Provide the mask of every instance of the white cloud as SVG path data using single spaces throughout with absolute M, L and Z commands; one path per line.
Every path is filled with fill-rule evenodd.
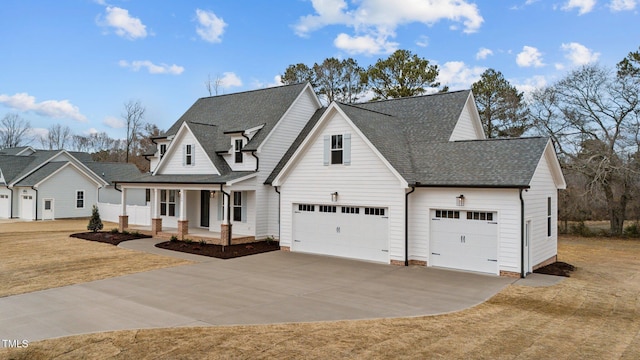
M 267 83 L 257 80 L 253 81 L 253 88 L 259 89 L 266 88 L 275 87 L 285 85 L 282 81 L 282 77 L 281 75 L 277 75 L 273 78 L 272 82 L 265 82 Z
M 397 48 L 397 44 L 389 40 L 396 37 L 395 30 L 399 26 L 417 22 L 430 26 L 442 20 L 448 20 L 463 26 L 464 32 L 471 33 L 478 31 L 484 20 L 481 15 L 476 5 L 465 0 L 451 0 L 429 1 L 407 0 L 388 1 L 374 0 L 363 0 L 350 2 L 355 5 L 350 9 L 346 0 L 311 0 L 315 14 L 301 17 L 293 27 L 295 32 L 300 36 L 307 37 L 309 33 L 329 25 L 344 25 L 354 29 L 354 35 L 341 34 L 334 40 L 334 44 L 355 53 L 365 53 L 369 54 L 387 52 L 392 48 Z
M 116 129 L 122 128 L 126 127 L 126 123 L 124 119 L 118 118 L 112 116 L 108 116 L 103 120 L 103 124 L 104 124 L 111 128 Z
M 334 45 L 338 48 L 343 50 L 350 54 L 364 54 L 371 55 L 381 53 L 391 53 L 397 50 L 399 43 L 387 41 L 387 37 L 382 37 L 374 38 L 370 35 L 358 36 L 353 37 L 347 34 L 341 33 L 336 38 L 334 41 Z
M 517 65 L 521 67 L 540 67 L 544 66 L 542 59 L 542 55 L 537 48 L 528 46 L 524 46 L 522 51 L 517 55 L 516 60 Z
M 427 36 L 423 35 L 422 36 L 421 35 L 417 41 L 416 40 L 416 45 L 420 46 L 421 47 L 427 47 L 429 44 L 429 39 Z
M 99 21 L 99 25 L 106 26 L 114 28 L 117 35 L 132 40 L 139 38 L 145 38 L 147 35 L 146 27 L 139 18 L 132 17 L 129 13 L 128 10 L 117 7 L 107 6 L 104 21 Z
M 184 67 L 173 64 L 174 65 L 170 65 L 162 63 L 158 65 L 151 62 L 147 60 L 140 60 L 129 62 L 125 60 L 119 60 L 119 66 L 132 69 L 134 71 L 138 71 L 142 68 L 146 68 L 150 74 L 166 74 L 179 75 L 184 71 Z
M 564 43 L 561 45 L 561 49 L 565 52 L 565 58 L 571 61 L 572 64 L 577 66 L 584 65 L 597 61 L 600 55 L 598 52 L 594 52 L 583 45 L 575 42 L 566 44 Z
M 224 71 L 223 76 L 220 80 L 220 84 L 222 88 L 240 87 L 243 84 L 241 80 L 235 73 L 231 72 L 225 72 Z
M 86 135 L 96 134 L 100 132 L 97 129 L 92 127 L 85 131 L 82 132 Z
M 523 84 L 514 83 L 514 85 L 519 91 L 524 93 L 525 100 L 529 101 L 531 95 L 533 91 L 543 88 L 547 85 L 547 79 L 543 76 L 538 75 L 525 80 Z
M 612 0 L 609 6 L 611 10 L 612 11 L 616 12 L 621 11 L 629 11 L 634 10 L 637 4 L 636 0 Z
M 218 43 L 222 41 L 221 38 L 224 32 L 224 29 L 227 25 L 222 18 L 219 18 L 214 12 L 198 9 L 196 11 L 197 20 L 199 25 L 196 27 L 196 31 L 199 36 L 204 40 L 208 42 L 214 43 Z
M 592 11 L 596 3 L 596 0 L 568 0 L 561 10 L 570 11 L 577 8 L 579 11 L 579 15 L 583 15 Z
M 486 59 L 489 55 L 493 55 L 493 51 L 487 48 L 482 47 L 479 50 L 476 54 L 476 59 L 478 60 L 482 59 Z
M 447 62 L 443 65 L 439 67 L 438 81 L 443 85 L 449 86 L 450 90 L 467 89 L 471 87 L 471 84 L 479 80 L 481 75 L 486 69 L 482 67 L 470 67 L 461 61 L 453 61 L 451 62 Z
M 39 115 L 57 118 L 66 118 L 84 122 L 88 120 L 80 111 L 78 107 L 73 105 L 67 100 L 47 100 L 37 103 L 34 96 L 32 96 L 26 93 L 19 93 L 10 96 L 8 95 L 0 94 L 0 102 L 6 106 L 21 111 L 32 111 Z

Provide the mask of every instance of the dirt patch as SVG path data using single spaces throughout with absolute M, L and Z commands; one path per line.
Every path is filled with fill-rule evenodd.
M 536 273 L 559 276 L 570 277 L 570 273 L 576 270 L 576 267 L 572 265 L 565 262 L 556 262 L 551 264 L 535 270 L 534 269 L 534 273 Z
M 86 240 L 94 241 L 116 245 L 124 241 L 139 239 L 144 238 L 149 238 L 152 236 L 143 234 L 124 233 L 104 232 L 100 231 L 98 232 L 93 232 L 75 233 L 70 235 L 71 237 L 78 238 Z
M 179 241 L 169 241 L 156 244 L 156 247 L 171 250 L 200 255 L 224 259 L 228 259 L 251 255 L 279 250 L 280 248 L 279 243 L 275 241 L 264 241 L 245 244 L 237 244 L 226 246 L 211 244 L 203 244 L 196 242 L 187 242 Z

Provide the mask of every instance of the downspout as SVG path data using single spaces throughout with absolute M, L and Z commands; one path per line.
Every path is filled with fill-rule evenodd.
M 520 276 L 521 278 L 525 278 L 526 274 L 525 275 L 526 270 L 524 268 L 524 258 L 525 230 L 525 205 L 523 197 L 523 188 L 519 188 L 519 194 L 521 209 L 521 265 L 521 272 Z
M 35 203 L 36 201 L 35 216 L 35 221 L 39 220 L 38 219 L 38 191 L 35 187 L 35 186 L 30 187 L 36 192 L 36 196 Z
M 251 150 L 251 154 L 256 160 L 256 166 L 255 171 L 257 172 L 259 168 L 259 159 L 255 153 L 256 152 L 254 149 L 252 152 Z M 242 135 L 247 141 L 247 145 L 250 140 L 248 136 L 246 136 L 243 132 Z
M 220 184 L 220 192 L 226 196 L 227 198 L 227 224 L 230 225 L 231 225 L 230 220 L 230 208 L 231 210 L 230 203 L 230 193 L 228 193 L 224 192 L 223 188 L 223 184 Z M 231 244 L 231 232 L 229 232 L 229 235 L 227 239 L 227 246 L 230 246 Z
M 408 211 L 408 199 L 409 195 L 415 191 L 415 186 L 411 186 L 412 190 L 410 192 L 406 193 L 405 194 L 405 258 L 404 265 L 407 266 L 409 265 L 408 254 L 409 235 L 408 232 L 409 228 Z
M 281 213 L 281 194 L 277 186 L 274 186 L 274 188 L 279 197 L 278 204 L 278 241 L 280 241 L 281 231 L 281 223 L 280 219 Z
M 10 190 L 11 195 L 10 204 L 10 219 L 13 218 L 13 211 L 14 193 L 12 188 L 11 188 L 7 185 L 4 186 L 9 190 Z

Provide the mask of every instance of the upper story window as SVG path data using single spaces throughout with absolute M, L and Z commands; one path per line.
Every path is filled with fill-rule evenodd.
M 343 135 L 331 135 L 331 164 L 343 164 Z
M 241 151 L 243 147 L 243 140 L 241 139 L 236 139 L 235 142 L 234 150 L 235 158 L 235 163 L 242 163 L 243 161 L 243 154 Z
M 344 134 L 324 135 L 324 165 L 339 164 L 350 165 L 351 161 L 351 134 L 348 133 Z
M 184 145 L 184 155 L 183 164 L 186 166 L 191 166 L 195 165 L 194 153 L 195 147 L 194 145 L 188 144 L 189 145 Z
M 160 157 L 164 156 L 165 152 L 166 154 L 167 145 L 165 144 L 160 144 Z

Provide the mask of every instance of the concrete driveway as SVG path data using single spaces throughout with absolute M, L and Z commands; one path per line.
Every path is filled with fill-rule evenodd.
M 222 260 L 191 255 L 181 255 L 151 247 L 156 240 L 123 242 L 128 247 L 191 258 L 201 262 L 195 264 L 162 269 L 14 296 L 0 298 L 0 338 L 34 341 L 44 339 L 93 332 L 140 328 L 322 321 L 431 315 L 461 310 L 481 303 L 514 281 L 514 279 L 420 267 L 402 267 L 297 253 L 274 252 L 228 260 Z

